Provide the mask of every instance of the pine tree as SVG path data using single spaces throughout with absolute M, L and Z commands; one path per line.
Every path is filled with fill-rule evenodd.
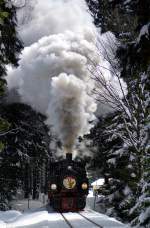
M 149 183 L 149 170 L 147 166 L 147 162 L 149 159 L 149 151 L 148 147 L 149 143 L 149 99 L 148 100 L 149 94 L 148 90 L 149 86 L 150 54 L 150 3 L 148 0 L 128 1 L 93 1 L 88 1 L 93 14 L 97 20 L 98 19 L 97 15 L 100 15 L 99 22 L 95 21 L 97 25 L 101 24 L 102 32 L 109 30 L 115 33 L 120 42 L 120 45 L 117 51 L 117 55 L 119 60 L 120 66 L 121 77 L 123 77 L 127 84 L 128 90 L 127 96 L 124 96 L 123 100 L 118 103 L 122 125 L 120 129 L 118 129 L 119 124 L 114 127 L 118 130 L 116 131 L 112 128 L 110 135 L 115 133 L 115 135 L 120 134 L 120 138 L 122 138 L 124 147 L 123 154 L 127 153 L 127 158 L 128 169 L 126 173 L 126 166 L 123 166 L 123 170 L 127 175 L 127 183 L 131 191 L 124 201 L 120 205 L 121 214 L 127 216 L 128 220 L 133 220 L 132 225 L 143 225 L 149 228 L 149 221 L 148 217 L 149 209 L 149 193 L 148 189 Z M 112 168 L 117 171 L 117 166 Z M 129 172 L 127 172 L 131 169 L 132 177 Z M 117 161 L 118 166 L 121 161 Z M 124 180 L 124 175 L 122 175 L 122 179 Z M 131 164 L 128 162 L 132 159 Z M 114 97 L 116 101 L 118 97 Z M 109 149 L 108 154 L 111 153 Z M 121 180 L 120 176 L 118 180 Z M 129 213 L 127 212 L 131 209 Z
M 6 87 L 6 81 L 4 77 L 6 74 L 6 64 L 12 64 L 17 67 L 17 64 L 19 56 L 18 56 L 22 48 L 22 44 L 20 40 L 18 39 L 16 29 L 16 13 L 15 8 L 11 3 L 10 1 L 5 0 L 1 0 L 0 3 L 0 100 L 1 98 L 0 104 L 2 101 L 2 99 L 4 95 Z M 0 113 L 0 136 L 3 136 L 4 132 L 8 130 L 9 128 L 9 123 L 8 123 L 2 118 Z
M 6 74 L 6 64 L 12 64 L 17 67 L 18 57 L 18 56 L 22 48 L 22 44 L 20 40 L 18 39 L 16 29 L 16 13 L 15 8 L 11 3 L 11 1 L 5 0 L 0 0 L 0 104 L 2 107 L 3 99 L 3 98 L 5 94 L 6 85 L 6 81 L 4 77 Z M 10 200 L 15 187 L 15 182 L 11 181 L 13 180 L 6 181 L 3 175 L 3 173 L 1 173 L 1 177 L 0 182 L 1 186 L 0 193 L 1 202 L 0 207 L 2 209 L 8 209 L 8 201 Z M 8 168 L 4 166 L 6 161 L 3 157 L 2 152 L 6 146 L 6 142 L 4 142 L 4 136 L 8 133 L 10 128 L 11 128 L 11 124 L 3 118 L 2 119 L 1 110 L 0 108 L 0 168 L 4 170 L 3 167 Z M 10 163 L 8 159 L 7 164 Z M 12 170 L 13 166 L 11 161 Z
M 122 75 L 128 83 L 128 99 L 130 103 L 130 107 L 132 108 L 132 114 L 134 115 L 136 122 L 135 121 L 136 133 L 136 144 L 137 150 L 135 154 L 137 158 L 139 174 L 139 180 L 137 184 L 137 196 L 135 206 L 131 209 L 130 214 L 132 221 L 132 225 L 136 225 L 140 227 L 142 225 L 145 227 L 149 227 L 150 223 L 149 216 L 150 207 L 149 198 L 149 189 L 148 191 L 150 170 L 149 170 L 147 161 L 149 160 L 149 151 L 148 147 L 149 143 L 149 109 L 150 105 L 148 96 L 149 98 L 150 74 L 150 24 L 150 17 L 149 13 L 150 7 L 150 2 L 145 0 L 145 1 L 138 0 L 135 4 L 135 8 L 134 12 L 137 18 L 137 25 L 136 29 L 137 33 L 136 37 L 132 43 L 128 42 L 125 48 L 119 54 L 121 53 L 122 69 L 123 67 Z
M 50 156 L 49 149 L 49 145 L 50 137 L 48 134 L 48 128 L 44 123 L 45 117 L 34 111 L 27 105 L 16 103 L 11 104 L 3 106 L 2 112 L 2 116 L 9 122 L 11 122 L 11 127 L 9 133 L 4 136 L 2 141 L 7 142 L 1 153 L 3 163 L 0 167 L 0 178 L 11 179 L 16 183 L 15 187 L 17 188 L 19 184 L 21 189 L 23 189 L 25 193 L 25 197 L 28 197 L 29 193 L 32 194 L 33 198 L 37 198 L 39 192 L 43 187 L 41 183 L 42 176 L 41 171 L 47 162 Z M 5 168 L 7 165 L 7 169 Z
M 1 30 L 0 39 L 0 57 L 1 61 L 0 68 L 0 74 L 1 78 L 5 73 L 6 75 L 6 70 L 5 65 L 10 63 L 14 65 L 15 66 L 17 66 L 18 58 L 18 54 L 19 54 L 22 47 L 22 45 L 20 41 L 17 36 L 16 27 L 16 12 L 15 8 L 11 2 L 6 0 L 1 0 L 0 3 L 0 32 Z
M 100 194 L 104 195 L 105 197 L 101 199 L 99 203 L 104 205 L 106 209 L 105 213 L 109 215 L 114 216 L 125 221 L 127 217 L 127 213 L 129 208 L 129 202 L 134 195 L 133 194 L 136 188 L 137 175 L 136 172 L 136 164 L 135 159 L 133 162 L 133 156 L 131 152 L 132 150 L 132 146 L 126 144 L 128 143 L 124 141 L 123 134 L 125 134 L 123 121 L 121 112 L 116 112 L 111 114 L 110 114 L 97 124 L 97 126 L 91 131 L 95 133 L 90 135 L 92 138 L 95 146 L 97 146 L 97 152 L 95 158 L 94 167 L 99 167 L 99 173 L 104 177 L 105 181 L 104 185 L 100 192 Z M 133 205 L 133 198 L 132 203 Z
M 130 209 L 130 214 L 133 219 L 132 221 L 132 225 L 139 225 L 139 227 L 143 225 L 145 227 L 149 227 L 150 223 L 149 217 L 150 213 L 150 199 L 149 201 L 150 193 L 149 189 L 150 185 L 150 167 L 149 169 L 150 149 L 149 147 L 150 143 L 150 129 L 149 124 L 150 120 L 149 109 L 149 99 L 150 93 L 148 87 L 149 89 L 150 83 L 149 76 L 144 73 L 144 74 L 141 75 L 141 82 L 140 87 L 142 87 L 143 95 L 142 93 L 143 96 L 140 101 L 142 101 L 142 110 L 141 117 L 142 119 L 140 131 L 142 139 L 139 146 L 140 150 L 139 157 L 139 161 L 140 179 L 138 185 L 137 192 L 138 196 L 135 203 L 134 207 Z M 147 73 L 150 75 L 150 72 Z

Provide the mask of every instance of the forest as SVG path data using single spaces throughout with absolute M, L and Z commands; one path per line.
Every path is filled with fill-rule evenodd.
M 87 57 L 90 66 L 88 70 L 92 80 L 97 86 L 89 92 L 95 97 L 90 99 L 90 95 L 85 95 L 84 86 L 80 81 L 76 80 L 71 76 L 75 83 L 80 84 L 78 95 L 85 98 L 82 103 L 87 102 L 90 108 L 97 101 L 98 105 L 96 119 L 83 115 L 80 121 L 85 123 L 83 129 L 87 128 L 78 138 L 76 148 L 78 152 L 75 159 L 84 159 L 87 163 L 87 169 L 94 181 L 93 172 L 98 177 L 104 177 L 105 183 L 98 193 L 104 196 L 99 203 L 104 205 L 105 213 L 135 227 L 150 227 L 150 90 L 150 0 L 86 0 L 88 7 L 88 11 L 93 19 L 95 29 L 102 38 L 98 38 L 96 50 L 98 54 L 103 59 L 97 67 L 97 62 L 92 46 Z M 66 132 L 59 137 L 54 134 L 48 123 L 49 117 L 52 124 L 57 125 L 56 113 L 59 106 L 52 110 L 53 105 L 57 103 L 58 81 L 53 81 L 53 88 L 51 94 L 54 98 L 48 108 L 47 115 L 43 113 L 38 109 L 43 89 L 43 83 L 38 87 L 39 93 L 35 106 L 31 104 L 32 96 L 28 100 L 28 91 L 20 90 L 25 98 L 21 100 L 19 93 L 14 87 L 9 88 L 9 82 L 13 83 L 13 79 L 8 77 L 15 75 L 19 86 L 19 80 L 18 75 L 23 75 L 23 80 L 30 77 L 29 68 L 33 72 L 39 73 L 38 61 L 27 69 L 26 65 L 31 57 L 36 58 L 40 54 L 33 49 L 39 48 L 47 42 L 58 41 L 59 45 L 52 48 L 61 48 L 61 37 L 55 37 L 53 33 L 50 41 L 43 38 L 28 53 L 23 50 L 29 46 L 28 41 L 23 40 L 17 29 L 19 19 L 16 12 L 24 12 L 24 19 L 22 16 L 22 23 L 26 23 L 27 10 L 31 11 L 35 3 L 28 5 L 31 0 L 23 1 L 22 5 L 13 4 L 14 0 L 0 0 L 0 210 L 9 210 L 11 206 L 10 202 L 15 198 L 18 188 L 24 193 L 24 198 L 28 198 L 31 194 L 33 199 L 38 198 L 40 192 L 47 193 L 48 168 L 51 161 L 62 158 L 63 142 Z M 67 43 L 70 38 L 75 41 L 81 37 L 75 38 L 67 31 L 63 38 L 65 48 L 68 48 Z M 52 69 L 56 62 L 51 62 L 52 75 L 55 70 L 60 75 L 59 69 Z M 79 45 L 83 45 L 83 53 L 89 44 L 81 41 Z M 73 119 L 79 118 L 75 105 Z M 59 21 L 63 21 L 62 15 L 56 15 Z M 66 64 L 63 69 L 67 68 L 67 64 L 61 60 L 58 64 Z M 56 128 L 56 134 L 61 130 L 59 124 Z M 76 68 L 77 75 L 83 71 Z M 110 74 L 108 82 L 104 75 Z M 65 61 L 74 57 L 68 55 Z M 62 75 L 60 79 L 64 81 L 66 76 Z M 26 75 L 21 72 L 26 67 Z M 34 78 L 31 77 L 32 84 L 34 88 Z M 15 72 L 11 74 L 10 65 Z M 93 111 L 89 111 L 90 115 L 95 111 L 93 107 Z M 79 47 L 74 46 L 78 53 Z M 75 94 L 72 86 L 70 90 Z M 23 57 L 20 61 L 21 52 Z M 87 17 L 87 24 L 90 23 Z M 68 147 L 69 141 L 65 145 Z M 36 65 L 37 69 L 33 69 Z M 30 86 L 30 82 L 26 86 Z M 44 110 L 44 103 L 42 109 Z

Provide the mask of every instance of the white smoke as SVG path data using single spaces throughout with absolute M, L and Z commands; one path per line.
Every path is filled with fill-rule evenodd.
M 8 80 L 9 88 L 14 87 L 15 83 L 22 98 L 22 101 L 31 105 L 36 110 L 46 115 L 47 115 L 47 124 L 51 127 L 63 144 L 66 151 L 72 151 L 75 142 L 78 137 L 88 133 L 92 126 L 91 122 L 95 119 L 94 113 L 96 110 L 96 102 L 92 96 L 92 92 L 94 84 L 90 78 L 90 74 L 88 68 L 91 60 L 95 62 L 99 61 L 96 52 L 96 31 L 91 17 L 87 11 L 87 6 L 83 0 L 74 1 L 56 0 L 57 1 L 45 0 L 44 2 L 37 0 L 34 8 L 32 8 L 33 2 L 26 2 L 29 4 L 25 6 L 24 13 L 26 8 L 32 9 L 26 16 L 21 13 L 24 7 L 19 10 L 18 14 L 19 24 L 18 31 L 26 46 L 22 53 L 18 68 L 12 70 L 11 67 L 8 71 Z
M 93 20 L 91 16 L 89 15 L 88 8 L 84 0 L 46 0 L 42 1 L 38 0 L 10 0 L 14 2 L 18 9 L 20 4 L 20 8 L 18 11 L 18 30 L 20 35 L 24 42 L 25 46 L 28 46 L 37 41 L 44 36 L 48 36 L 54 34 L 64 33 L 66 30 L 71 31 L 77 33 L 81 31 L 83 33 L 85 28 L 95 29 L 92 22 Z
M 89 122 L 93 120 L 94 116 L 93 114 L 96 110 L 96 105 L 93 98 L 89 96 L 87 92 L 86 85 L 82 80 L 73 75 L 61 74 L 57 77 L 52 78 L 52 84 L 51 82 L 52 87 L 51 92 L 51 100 L 48 108 L 47 113 L 49 117 L 46 123 L 50 123 L 53 125 L 56 132 L 60 137 L 63 143 L 64 147 L 67 151 L 72 149 L 73 146 L 77 137 L 89 133 L 89 131 L 92 126 Z
M 86 4 L 84 0 L 22 0 L 10 0 L 19 8 L 17 13 L 18 21 L 18 32 L 24 43 L 25 47 L 20 57 L 19 66 L 16 70 L 9 67 L 7 81 L 10 89 L 17 88 L 22 99 L 22 101 L 30 105 L 36 110 L 47 116 L 47 124 L 51 127 L 63 144 L 67 151 L 72 150 L 76 140 L 80 136 L 89 133 L 92 124 L 91 123 L 95 118 L 94 114 L 96 110 L 97 105 L 92 95 L 92 91 L 94 88 L 94 81 L 91 80 L 89 69 L 94 72 L 93 63 L 97 65 L 100 58 L 97 54 L 96 41 L 96 30 Z M 110 66 L 106 60 L 102 57 L 104 50 L 101 44 L 101 65 L 105 66 L 109 68 Z M 103 70 L 104 76 L 106 80 L 112 78 L 112 83 L 116 82 L 110 72 Z M 101 114 L 107 110 L 107 106 L 100 106 Z M 102 40 L 105 37 L 101 36 Z M 106 44 L 110 43 L 107 40 Z M 116 83 L 116 87 L 119 85 Z

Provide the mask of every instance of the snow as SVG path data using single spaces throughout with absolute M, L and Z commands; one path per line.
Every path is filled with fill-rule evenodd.
M 131 173 L 131 177 L 135 178 L 136 176 L 136 174 L 135 173 Z
M 0 212 L 0 228 L 50 228 L 58 228 L 62 227 L 63 228 L 68 228 L 68 226 L 64 220 L 61 214 L 56 212 L 48 211 L 43 207 L 44 208 L 39 211 L 35 211 L 33 212 L 29 210 L 29 211 L 25 213 L 21 213 L 17 211 L 12 211 Z M 95 212 L 93 210 L 87 209 L 84 211 L 80 213 L 87 217 L 91 220 L 94 221 L 98 224 L 103 226 L 103 228 L 113 227 L 114 228 L 122 228 L 120 227 L 126 228 L 128 227 L 115 219 L 107 216 L 106 215 Z M 75 228 L 80 227 L 84 227 L 89 228 L 91 227 L 91 223 L 86 220 L 78 214 L 69 212 L 70 213 L 63 213 L 63 214 L 69 221 L 73 226 Z M 93 224 L 93 228 L 96 227 Z
M 0 226 L 1 228 L 5 228 L 6 226 L 4 222 L 0 220 Z
M 3 222 L 10 222 L 17 218 L 17 217 L 21 215 L 21 212 L 13 210 L 4 212 L 3 211 L 1 212 L 0 210 L 0 220 L 3 220 Z
M 91 227 L 91 223 L 89 221 L 85 221 L 85 220 L 86 219 L 82 218 L 81 217 L 79 214 L 75 213 L 68 212 L 70 213 L 66 213 L 64 214 L 66 218 L 71 224 L 74 228 L 78 228 L 80 226 L 82 228 L 87 227 L 85 228 L 89 228 Z M 80 220 L 80 225 L 79 223 Z
M 26 212 L 28 209 L 28 207 L 33 210 L 35 210 L 35 209 L 43 207 L 44 202 L 46 202 L 47 198 L 47 196 L 41 193 L 39 195 L 39 200 L 29 200 L 28 202 L 28 199 L 16 200 L 15 199 L 12 203 L 12 208 L 17 211 L 24 212 Z
M 87 198 L 86 208 L 86 212 L 85 210 L 84 214 L 88 214 L 86 216 L 93 221 L 94 221 L 98 224 L 102 226 L 104 227 L 102 228 L 115 228 L 120 227 L 129 228 L 130 226 L 126 224 L 126 225 L 121 223 L 121 222 L 116 220 L 116 219 L 112 217 L 108 217 L 108 216 L 104 214 L 106 210 L 105 205 L 104 205 L 101 203 L 98 202 L 104 197 L 103 195 L 99 195 L 95 196 L 91 193 L 93 192 L 91 190 Z
M 11 214 L 11 211 L 3 212 L 3 216 L 1 216 L 0 225 L 1 228 L 5 228 L 7 223 L 7 228 L 9 227 L 12 228 L 34 228 L 32 227 L 41 228 L 49 228 L 47 227 L 55 228 L 59 227 L 58 228 L 62 227 L 64 228 L 68 228 L 62 217 L 59 213 L 48 213 L 48 212 L 45 208 L 45 210 L 37 212 L 33 212 L 31 211 L 18 215 L 18 217 L 14 216 L 14 218 L 10 223 L 8 219 L 6 222 L 6 218 L 8 216 L 9 219 L 9 214 Z M 6 217 L 5 215 L 6 212 L 7 214 L 7 216 Z M 17 214 L 17 211 L 16 212 Z
M 116 163 L 116 158 L 112 158 L 108 160 L 108 163 L 115 165 Z
M 86 209 L 90 209 L 96 211 L 96 212 L 105 213 L 105 209 L 104 205 L 99 203 L 99 202 L 101 199 L 102 198 L 105 196 L 101 195 L 94 195 L 93 191 L 90 191 L 87 198 L 86 203 Z
M 149 35 L 149 31 L 150 23 L 149 23 L 145 25 L 141 28 L 140 33 L 137 39 L 137 42 L 140 42 L 142 36 L 146 36 L 148 39 Z
M 123 227 L 125 228 L 129 228 L 129 226 L 123 224 L 115 219 L 116 218 L 108 217 L 107 215 L 101 214 L 97 212 L 95 212 L 92 210 L 88 210 L 84 212 L 81 213 L 90 219 L 91 220 L 102 226 L 104 227 L 102 228 L 119 228 Z
M 68 226 L 65 221 L 61 214 L 53 211 L 53 209 L 49 206 L 48 205 L 44 206 L 43 207 L 41 202 L 36 200 L 31 200 L 30 203 L 30 209 L 27 209 L 27 201 L 25 200 L 18 200 L 20 201 L 14 203 L 13 207 L 15 208 L 17 204 L 21 205 L 20 210 L 22 210 L 22 212 L 15 210 L 4 211 L 0 211 L 0 228 L 68 228 Z M 94 208 L 94 204 L 95 196 L 93 196 L 93 191 L 91 190 L 87 198 L 87 206 L 85 210 L 80 213 L 82 214 L 91 220 L 96 222 L 98 224 L 103 226 L 103 228 L 122 228 L 129 228 L 128 226 L 123 224 L 119 221 L 118 222 L 115 218 L 109 217 L 103 214 L 92 210 Z M 86 227 L 87 228 L 91 228 L 91 225 L 91 223 L 83 218 L 82 216 L 77 213 L 74 213 L 71 212 L 67 213 L 63 213 L 63 215 L 73 226 L 75 228 L 81 227 L 82 228 Z M 96 202 L 100 199 L 101 195 L 100 197 L 96 196 Z M 98 203 L 95 208 L 96 209 L 101 206 Z M 92 228 L 96 227 L 96 225 L 93 225 Z
M 123 3 L 126 4 L 127 4 L 131 2 L 131 0 L 127 0 Z
M 126 186 L 123 191 L 123 192 L 126 196 L 130 194 L 131 192 L 130 188 L 128 187 L 130 186 Z
M 89 190 L 88 198 L 89 197 L 93 197 L 93 190 Z
M 105 179 L 101 178 L 97 180 L 90 184 L 93 186 L 96 185 L 100 186 L 98 185 L 103 185 L 104 184 L 104 180 Z
M 150 207 L 146 208 L 146 210 L 144 212 L 143 211 L 139 217 L 140 222 L 143 223 L 146 219 L 150 217 Z

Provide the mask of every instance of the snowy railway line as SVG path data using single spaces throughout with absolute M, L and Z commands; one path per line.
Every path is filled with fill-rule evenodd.
M 83 212 L 80 213 L 79 212 L 71 214 L 71 217 L 69 214 L 65 213 L 66 214 L 62 213 L 61 214 L 67 224 L 70 228 L 77 228 L 79 226 L 79 222 L 77 221 L 81 220 L 80 222 L 80 226 L 83 227 L 91 227 L 96 228 L 94 227 L 104 228 L 104 227 L 98 224 L 90 219 L 84 215 L 83 216 Z
M 79 214 L 88 221 L 95 225 L 97 227 L 103 228 L 104 227 L 100 225 L 88 218 L 84 215 L 80 213 Z
M 59 213 L 55 213 L 56 217 L 59 217 L 59 221 L 60 225 L 57 225 L 64 228 L 86 228 L 97 228 L 95 227 L 104 228 L 129 228 L 129 226 L 122 223 L 111 217 L 108 217 L 108 216 L 97 212 L 92 210 L 89 208 L 84 208 L 86 209 L 80 212 L 73 212 Z M 48 212 L 50 217 L 51 217 L 53 213 L 50 208 L 48 206 Z M 54 228 L 56 228 L 55 226 Z M 50 212 L 49 210 L 50 209 Z M 58 220 L 57 221 L 58 223 Z
M 27 207 L 27 202 L 23 200 L 24 201 L 18 201 L 17 203 L 19 207 L 20 205 L 20 211 L 16 210 L 12 210 L 6 211 L 4 212 L 0 211 L 0 228 L 98 228 L 96 227 L 105 228 L 127 228 L 131 227 L 118 221 L 114 218 L 108 216 L 104 214 L 99 213 L 87 207 L 85 210 L 78 212 L 72 212 L 60 213 L 53 210 L 53 208 L 48 205 L 42 206 L 42 204 L 38 201 L 33 201 L 33 200 L 29 203 L 32 208 L 28 209 L 24 209 Z M 17 210 L 17 206 L 16 204 L 16 208 Z

